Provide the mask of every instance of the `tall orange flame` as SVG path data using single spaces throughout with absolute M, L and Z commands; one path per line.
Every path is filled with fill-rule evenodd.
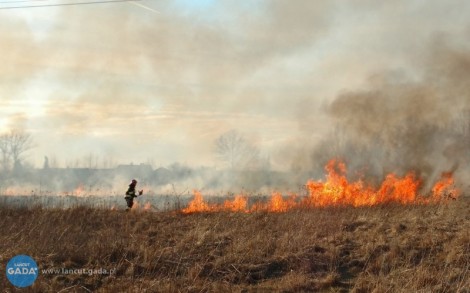
M 208 204 L 204 202 L 203 198 L 200 192 L 196 190 L 193 191 L 194 197 L 194 199 L 189 203 L 188 207 L 182 210 L 185 213 L 196 212 L 194 211 L 201 212 L 205 212 L 210 211 L 209 205 Z
M 432 189 L 432 197 L 434 201 L 439 201 L 443 199 L 455 199 L 460 195 L 460 191 L 458 189 L 454 188 L 454 179 L 451 172 L 445 172 L 441 174 L 441 179 L 436 183 Z
M 241 195 L 237 195 L 233 201 L 227 200 L 224 203 L 224 210 L 236 212 L 245 212 L 247 208 L 247 198 Z

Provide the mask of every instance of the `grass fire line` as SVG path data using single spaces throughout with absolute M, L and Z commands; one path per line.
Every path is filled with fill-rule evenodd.
M 454 185 L 454 180 L 451 172 L 442 173 L 440 180 L 433 185 L 430 194 L 421 195 L 422 180 L 412 172 L 407 173 L 403 178 L 392 173 L 387 175 L 378 189 L 365 183 L 363 178 L 350 183 L 346 177 L 347 170 L 344 162 L 334 159 L 329 161 L 325 168 L 327 173 L 325 182 L 309 180 L 306 184 L 307 196 L 302 198 L 295 194 L 291 194 L 286 200 L 279 192 L 274 192 L 267 203 L 257 202 L 250 207 L 246 196 L 237 194 L 233 200 L 227 200 L 222 204 L 212 204 L 205 201 L 200 191 L 194 190 L 194 198 L 187 207 L 182 210 L 183 213 L 227 211 L 234 212 L 252 212 L 256 211 L 283 212 L 294 209 L 336 206 L 351 206 L 355 207 L 376 205 L 392 203 L 401 204 L 433 204 L 457 198 L 461 193 Z

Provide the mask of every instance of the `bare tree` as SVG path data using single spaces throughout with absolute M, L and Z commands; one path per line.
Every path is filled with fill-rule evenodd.
M 24 158 L 25 153 L 29 151 L 33 147 L 31 135 L 23 131 L 14 130 L 9 133 L 7 133 L 0 135 L 0 150 L 2 157 L 2 167 L 4 171 L 10 170 L 12 167 L 17 168 L 21 166 Z
M 4 135 L 0 135 L 0 140 L 1 164 L 1 169 L 4 171 L 8 171 L 10 164 L 11 155 L 9 149 L 9 141 L 8 134 L 2 134 Z
M 33 147 L 32 143 L 32 139 L 30 134 L 22 131 L 12 131 L 10 134 L 10 150 L 14 168 L 20 167 L 23 159 L 24 154 L 28 151 Z
M 241 135 L 235 130 L 230 130 L 217 138 L 215 142 L 215 150 L 217 155 L 220 160 L 228 164 L 231 169 L 247 166 L 254 161 L 259 157 L 259 153 L 258 149 L 251 144 Z

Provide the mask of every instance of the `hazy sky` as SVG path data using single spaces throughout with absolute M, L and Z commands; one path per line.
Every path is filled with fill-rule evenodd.
M 329 130 L 329 120 L 324 113 L 325 106 L 341 93 L 366 88 L 375 74 L 386 72 L 404 72 L 410 79 L 422 77 L 420 64 L 433 41 L 443 36 L 450 39 L 468 38 L 470 31 L 470 0 L 435 1 L 355 1 L 273 0 L 220 1 L 210 0 L 141 0 L 138 4 L 122 3 L 18 9 L 0 9 L 0 132 L 16 128 L 27 130 L 33 135 L 35 146 L 28 159 L 37 166 L 41 166 L 44 156 L 54 157 L 60 164 L 91 154 L 111 158 L 120 163 L 144 162 L 151 157 L 157 165 L 166 165 L 176 161 L 194 165 L 214 165 L 214 140 L 229 129 L 236 129 L 259 147 L 264 155 L 269 155 L 274 165 L 281 166 L 286 162 L 286 147 L 293 146 L 292 150 L 315 141 Z M 0 3 L 0 7 L 79 2 L 62 0 Z

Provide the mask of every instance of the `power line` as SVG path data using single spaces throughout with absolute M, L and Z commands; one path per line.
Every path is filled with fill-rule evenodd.
M 68 3 L 54 4 L 37 5 L 19 6 L 4 7 L 0 7 L 0 10 L 5 9 L 13 9 L 32 8 L 49 7 L 62 6 L 83 5 L 97 4 L 108 3 L 129 2 L 133 2 L 139 1 L 141 0 L 106 0 L 104 1 L 83 2 Z M 40 0 L 35 0 L 38 1 Z
M 156 13 L 160 13 L 160 12 L 149 7 L 142 4 L 131 1 L 129 3 L 145 9 Z
M 47 0 L 17 0 L 15 1 L 1 1 L 0 4 L 18 3 L 23 2 L 32 2 L 45 1 L 49 1 Z

